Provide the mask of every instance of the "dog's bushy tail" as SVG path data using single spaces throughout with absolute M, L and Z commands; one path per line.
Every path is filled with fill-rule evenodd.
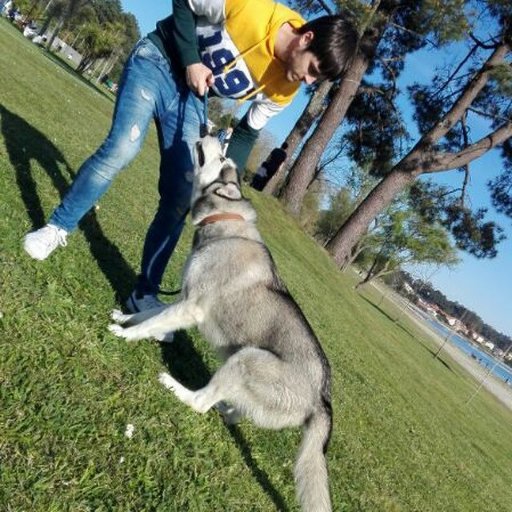
M 330 407 L 322 407 L 306 420 L 304 427 L 304 432 L 295 467 L 295 479 L 298 498 L 303 512 L 332 512 L 329 490 L 328 474 L 325 456 L 332 428 L 332 413 Z

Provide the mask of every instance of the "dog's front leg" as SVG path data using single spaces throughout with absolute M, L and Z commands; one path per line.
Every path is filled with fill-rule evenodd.
M 167 307 L 162 311 L 154 316 L 145 320 L 138 324 L 126 327 L 116 324 L 109 325 L 109 330 L 116 335 L 132 341 L 148 338 L 162 339 L 167 334 L 177 330 L 189 328 L 202 322 L 204 315 L 200 307 L 195 304 L 186 301 L 182 301 Z

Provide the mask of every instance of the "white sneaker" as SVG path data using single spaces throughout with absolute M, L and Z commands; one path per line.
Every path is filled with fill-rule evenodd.
M 33 232 L 27 234 L 24 239 L 24 250 L 33 258 L 39 260 L 44 260 L 59 246 L 66 246 L 67 244 L 66 238 L 68 233 L 64 230 L 53 225 L 49 224 Z
M 139 296 L 136 291 L 133 291 L 126 303 L 127 309 L 132 313 L 136 313 L 156 308 L 162 308 L 166 306 L 166 304 L 160 301 L 156 296 L 157 295 L 150 294 Z

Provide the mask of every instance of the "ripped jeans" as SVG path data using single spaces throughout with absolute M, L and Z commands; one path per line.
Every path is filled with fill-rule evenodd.
M 201 102 L 190 91 L 182 79 L 177 77 L 160 51 L 149 39 L 145 38 L 136 44 L 126 63 L 120 83 L 111 128 L 107 138 L 95 153 L 82 164 L 71 187 L 48 221 L 68 232 L 75 230 L 80 220 L 107 191 L 116 175 L 131 162 L 140 150 L 151 120 L 155 120 L 158 135 L 161 160 L 160 165 L 159 189 L 160 199 L 155 217 L 150 226 L 146 236 L 137 288 L 140 293 L 157 293 L 167 264 L 180 236 L 190 204 L 193 166 L 192 149 L 199 136 Z

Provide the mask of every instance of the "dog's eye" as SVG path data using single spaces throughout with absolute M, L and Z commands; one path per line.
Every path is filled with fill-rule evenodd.
M 198 163 L 200 167 L 203 167 L 205 163 L 205 157 L 201 142 L 199 140 L 196 144 L 196 151 Z

